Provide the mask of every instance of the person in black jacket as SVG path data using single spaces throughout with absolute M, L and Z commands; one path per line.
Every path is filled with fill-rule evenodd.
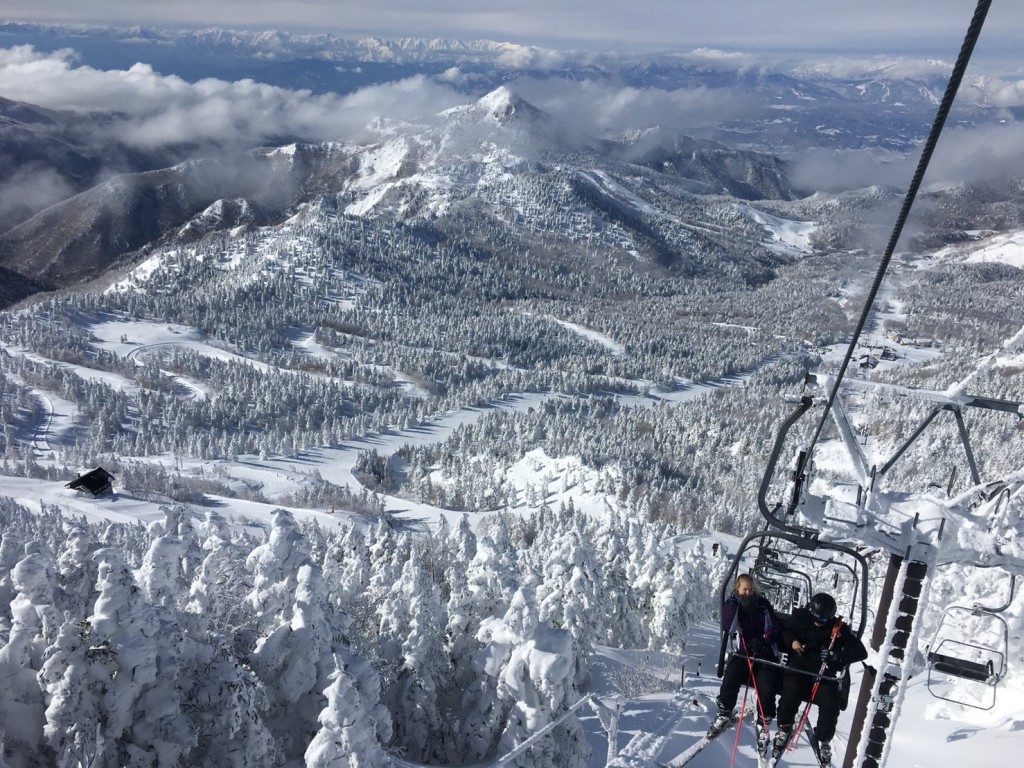
M 782 634 L 782 648 L 787 659 L 787 670 L 783 679 L 781 696 L 778 707 L 778 730 L 774 743 L 774 755 L 781 755 L 789 740 L 801 702 L 808 699 L 818 678 L 818 673 L 824 668 L 813 702 L 818 708 L 818 717 L 815 729 L 819 744 L 819 753 L 822 764 L 828 764 L 831 758 L 831 744 L 842 703 L 840 681 L 848 665 L 867 658 L 867 650 L 851 629 L 836 616 L 836 601 L 830 594 L 820 593 L 814 595 L 805 608 L 796 609 L 786 624 Z M 833 641 L 833 633 L 838 624 L 839 629 Z
M 725 668 L 717 702 L 718 711 L 709 731 L 710 735 L 724 728 L 731 720 L 741 686 L 753 682 L 757 697 L 758 748 L 766 749 L 768 744 L 768 726 L 775 716 L 778 685 L 781 676 L 779 668 L 761 664 L 759 660 L 779 661 L 779 653 L 776 640 L 779 624 L 775 611 L 769 600 L 762 595 L 754 578 L 748 574 L 742 574 L 734 581 L 732 594 L 724 601 L 721 617 L 722 632 L 733 635 L 735 652 L 730 658 Z

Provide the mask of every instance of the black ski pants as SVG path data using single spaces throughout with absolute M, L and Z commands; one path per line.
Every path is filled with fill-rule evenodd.
M 753 664 L 756 692 L 760 702 L 760 711 L 758 717 L 763 716 L 767 722 L 776 716 L 776 698 L 782 672 L 780 668 L 760 664 L 754 660 Z M 718 698 L 719 705 L 724 709 L 730 710 L 735 707 L 741 687 L 745 684 L 750 684 L 750 672 L 747 659 L 733 654 L 729 660 L 725 668 Z
M 788 671 L 783 678 L 781 695 L 778 706 L 778 725 L 780 729 L 791 730 L 801 703 L 809 698 L 815 681 L 814 674 L 808 675 Z M 818 706 L 818 714 L 815 730 L 819 742 L 830 742 L 835 734 L 841 703 L 839 687 L 834 680 L 822 679 L 812 703 Z

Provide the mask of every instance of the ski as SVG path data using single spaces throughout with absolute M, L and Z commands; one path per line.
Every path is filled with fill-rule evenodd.
M 768 755 L 766 763 L 766 768 L 775 768 L 781 763 L 786 751 L 786 747 L 788 744 L 777 751 L 773 741 L 771 753 Z
M 739 720 L 738 716 L 734 714 L 728 722 L 714 733 L 706 734 L 699 740 L 683 752 L 679 754 L 667 763 L 662 764 L 663 768 L 681 768 L 693 759 L 719 736 L 729 730 Z
M 814 727 L 808 724 L 804 732 L 814 754 L 816 760 L 821 768 L 831 768 L 832 764 L 830 760 L 823 760 L 819 748 L 819 742 Z M 786 750 L 784 749 L 777 755 L 773 754 L 768 758 L 767 762 L 762 763 L 759 757 L 759 768 L 774 768 L 781 764 Z
M 754 744 L 755 754 L 758 764 L 758 768 L 769 768 L 769 763 L 772 747 L 772 743 L 770 727 L 765 727 L 756 710 L 753 714 L 753 720 L 752 725 L 755 739 Z
M 757 746 L 755 746 L 757 756 L 758 768 L 770 768 L 772 752 L 772 743 L 769 732 L 768 740 L 764 746 L 763 750 Z M 759 725 L 757 721 L 755 721 L 755 735 L 758 733 Z

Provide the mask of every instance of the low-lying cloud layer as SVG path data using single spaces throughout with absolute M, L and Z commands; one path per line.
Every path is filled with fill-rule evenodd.
M 0 51 L 0 95 L 48 108 L 81 113 L 109 112 L 111 136 L 128 145 L 144 149 L 176 144 L 209 143 L 236 146 L 254 145 L 275 137 L 294 137 L 309 141 L 356 140 L 371 120 L 379 116 L 408 121 L 420 121 L 466 99 L 450 88 L 421 76 L 365 89 L 347 96 L 319 95 L 262 84 L 249 79 L 231 82 L 209 78 L 190 83 L 179 77 L 159 74 L 142 62 L 125 71 L 106 71 L 75 64 L 75 53 L 68 50 L 46 55 L 24 46 Z
M 945 129 L 924 177 L 925 187 L 954 185 L 997 184 L 1019 179 L 1024 171 L 1024 124 L 1008 122 L 1002 124 L 966 129 L 953 127 Z M 877 185 L 903 189 L 909 185 L 919 159 L 917 151 L 907 155 L 871 150 L 838 152 L 825 148 L 815 148 L 803 152 L 792 160 L 790 178 L 799 188 L 834 193 Z
M 72 50 L 45 53 L 23 46 L 0 51 L 0 97 L 79 114 L 103 114 L 102 129 L 90 138 L 97 146 L 114 144 L 143 152 L 209 154 L 298 141 L 362 143 L 381 139 L 382 126 L 434 124 L 443 110 L 474 99 L 457 89 L 467 83 L 455 67 L 435 77 L 418 75 L 365 88 L 346 95 L 313 93 L 267 85 L 247 79 L 232 82 L 210 78 L 192 82 L 173 75 L 163 75 L 142 62 L 124 70 L 103 70 L 79 64 Z M 681 133 L 699 135 L 726 121 L 752 117 L 765 107 L 748 92 L 729 87 L 668 89 L 626 86 L 603 80 L 520 78 L 511 84 L 521 96 L 583 134 L 604 137 L 659 127 L 663 134 Z M 928 178 L 939 183 L 979 181 L 1024 166 L 1024 130 L 1013 121 L 970 131 L 947 130 Z M 826 149 L 812 149 L 794 158 L 794 180 L 802 189 L 836 191 L 878 184 L 905 186 L 916 158 L 865 152 L 836 153 Z M 52 170 L 27 167 L 0 189 L 0 216 L 21 220 L 25 210 L 38 210 L 68 194 L 70 184 Z M 971 100 L 1009 108 L 1024 104 L 1024 82 L 976 78 L 964 86 Z M 741 73 L 764 66 L 748 55 L 700 49 L 684 57 L 713 71 Z M 891 70 L 908 65 L 873 59 L 834 60 L 830 67 L 847 75 Z M 918 65 L 917 75 L 943 71 L 943 65 L 932 62 Z
M 80 113 L 109 113 L 108 136 L 134 148 L 149 149 L 172 145 L 203 144 L 246 146 L 292 138 L 308 141 L 362 141 L 370 138 L 367 127 L 381 118 L 413 123 L 431 123 L 443 110 L 471 99 L 454 88 L 459 84 L 458 71 L 449 71 L 436 78 L 417 76 L 369 87 L 347 95 L 315 94 L 244 80 L 229 82 L 210 78 L 191 83 L 177 76 L 160 74 L 142 62 L 126 70 L 102 70 L 76 64 L 74 51 L 64 50 L 48 55 L 23 46 L 0 51 L 0 96 L 44 107 Z M 606 82 L 522 79 L 513 84 L 521 96 L 586 133 L 600 135 L 653 126 L 677 126 L 681 132 L 690 131 L 751 113 L 751 100 L 727 89 L 702 88 L 669 90 L 618 86 Z

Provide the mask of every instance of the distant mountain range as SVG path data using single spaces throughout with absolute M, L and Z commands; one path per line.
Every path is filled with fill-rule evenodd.
M 351 143 L 292 140 L 270 146 L 164 145 L 146 150 L 128 145 L 107 129 L 111 114 L 62 112 L 0 97 L 0 186 L 35 191 L 0 197 L 0 265 L 7 273 L 0 299 L 6 305 L 42 290 L 57 290 L 103 278 L 112 270 L 132 266 L 153 246 L 193 242 L 215 233 L 278 224 L 321 202 L 340 215 L 426 226 L 440 236 L 480 239 L 501 231 L 520 243 L 533 232 L 575 230 L 571 239 L 640 255 L 639 265 L 680 272 L 722 269 L 727 262 L 758 272 L 779 257 L 761 246 L 762 230 L 727 213 L 727 200 L 791 202 L 815 192 L 792 182 L 784 156 L 800 147 L 909 149 L 925 132 L 945 77 L 836 79 L 824 74 L 718 68 L 673 55 L 573 54 L 485 41 L 344 39 L 268 32 L 129 30 L 2 23 L 0 46 L 31 45 L 41 52 L 74 47 L 80 65 L 123 70 L 141 60 L 163 73 L 187 78 L 252 79 L 285 87 L 339 93 L 415 75 L 439 76 L 457 67 L 467 103 L 442 112 L 430 126 L 384 121 L 368 127 L 366 141 Z M 757 106 L 695 138 L 652 126 L 613 137 L 596 137 L 538 108 L 518 94 L 517 78 L 576 78 L 647 89 L 727 89 Z M 950 223 L 931 236 L 956 238 L 960 226 L 981 220 L 1013 226 L 1020 209 L 1000 204 L 1020 191 L 1012 187 L 973 197 L 953 189 L 932 207 Z M 870 195 L 850 195 L 834 210 L 813 199 L 794 213 L 821 220 L 823 242 L 850 247 L 851 221 L 882 204 Z M 981 103 L 964 103 L 954 117 L 962 124 L 1006 119 L 1010 113 Z
M 846 148 L 875 145 L 906 149 L 919 139 L 921 126 L 929 121 L 948 78 L 948 67 L 935 62 L 906 77 L 883 65 L 838 78 L 827 70 L 804 68 L 787 71 L 710 57 L 669 53 L 633 54 L 560 51 L 487 40 L 344 38 L 331 35 L 299 35 L 279 31 L 185 30 L 153 28 L 114 28 L 10 23 L 0 24 L 0 46 L 29 45 L 44 53 L 72 48 L 81 64 L 101 69 L 126 69 L 142 61 L 164 75 L 177 75 L 191 82 L 208 77 L 231 81 L 247 78 L 279 87 L 308 89 L 314 93 L 349 93 L 364 87 L 421 75 L 435 77 L 457 72 L 458 78 L 446 77 L 446 83 L 468 94 L 481 94 L 519 78 L 583 80 L 652 89 L 730 89 L 760 106 L 753 115 L 723 127 L 725 134 L 769 151 L 808 145 Z M 993 120 L 997 113 L 1020 113 L 991 106 L 984 87 L 974 95 L 961 97 L 955 119 L 968 122 Z M 749 135 L 749 126 L 760 125 L 758 136 Z
M 775 157 L 684 137 L 636 136 L 617 142 L 581 136 L 502 86 L 474 103 L 445 112 L 440 127 L 391 126 L 381 140 L 361 146 L 334 143 L 290 145 L 185 161 L 166 168 L 148 169 L 155 159 L 124 153 L 119 162 L 139 168 L 98 181 L 99 156 L 75 140 L 78 135 L 97 135 L 96 117 L 51 112 L 8 101 L 0 102 L 8 158 L 20 157 L 79 191 L 0 233 L 0 264 L 24 277 L 25 291 L 41 286 L 56 289 L 93 280 L 147 246 L 176 239 L 190 241 L 216 231 L 281 222 L 321 195 L 331 196 L 348 215 L 386 217 L 405 222 L 468 215 L 482 200 L 497 205 L 506 185 L 510 196 L 523 195 L 523 185 L 564 183 L 568 202 L 580 209 L 579 216 L 606 218 L 642 233 L 665 266 L 673 262 L 672 248 L 644 217 L 657 209 L 656 217 L 669 218 L 656 201 L 665 194 L 679 201 L 698 195 L 727 195 L 742 199 L 792 199 L 800 194 L 786 178 L 785 164 Z

